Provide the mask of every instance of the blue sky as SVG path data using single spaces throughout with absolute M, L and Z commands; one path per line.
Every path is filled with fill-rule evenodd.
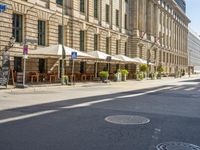
M 186 0 L 187 11 L 187 15 L 191 21 L 191 23 L 189 25 L 192 30 L 196 32 L 200 35 L 200 0 Z

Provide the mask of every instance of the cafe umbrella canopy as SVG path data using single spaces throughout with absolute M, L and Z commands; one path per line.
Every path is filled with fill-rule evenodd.
M 122 63 L 123 60 L 120 59 L 105 53 L 100 51 L 90 51 L 92 52 L 88 52 L 88 54 L 94 57 L 95 58 L 96 58 L 95 72 L 95 76 L 96 78 L 98 73 L 97 72 L 97 64 L 98 62 L 107 63 Z
M 46 47 L 37 49 L 35 50 L 30 51 L 29 56 L 32 57 L 37 57 L 41 58 L 39 57 L 52 58 L 57 58 L 62 56 L 62 45 L 53 45 Z M 92 59 L 90 60 L 95 59 L 92 56 L 86 53 L 73 49 L 69 47 L 64 46 L 65 57 L 66 56 L 71 58 L 72 51 L 73 52 L 77 52 L 77 59 Z

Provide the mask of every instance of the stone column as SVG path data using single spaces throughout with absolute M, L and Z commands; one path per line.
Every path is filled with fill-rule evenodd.
M 148 0 L 147 5 L 147 34 L 150 38 L 153 33 L 153 17 L 154 19 L 153 10 L 153 4 L 151 0 Z
M 156 37 L 159 37 L 159 24 L 160 20 L 159 19 L 159 13 L 160 15 L 159 11 L 160 12 L 156 3 L 154 6 L 154 23 L 153 27 L 154 29 L 154 33 Z
M 139 13 L 139 0 L 131 0 L 130 3 L 131 10 L 132 14 L 131 15 L 131 19 L 130 19 L 132 23 L 131 24 L 132 28 L 134 33 L 132 34 L 136 35 L 140 35 L 138 33 L 138 27 Z

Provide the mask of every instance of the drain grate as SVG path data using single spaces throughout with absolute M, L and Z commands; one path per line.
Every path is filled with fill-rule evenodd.
M 200 147 L 197 146 L 192 144 L 180 142 L 165 142 L 167 143 L 162 143 L 156 146 L 157 150 L 200 150 Z
M 135 125 L 146 124 L 150 122 L 150 119 L 140 116 L 126 115 L 116 115 L 112 116 L 109 116 L 105 118 L 106 121 L 114 124 L 129 125 Z

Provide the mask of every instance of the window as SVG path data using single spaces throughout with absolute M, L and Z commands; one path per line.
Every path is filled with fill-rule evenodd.
M 14 57 L 14 70 L 17 72 L 22 72 L 22 58 L 20 57 Z
M 38 65 L 39 69 L 38 67 L 40 73 L 45 73 L 45 59 L 39 59 L 39 67 Z
M 110 14 L 110 10 L 109 5 L 106 5 L 106 22 L 109 23 Z
M 120 54 L 119 53 L 119 40 L 116 40 L 116 55 Z
M 80 72 L 81 74 L 85 73 L 86 66 L 86 62 L 80 62 Z
M 60 5 L 63 5 L 63 0 L 56 0 L 56 3 Z
M 62 44 L 63 42 L 63 37 L 62 33 L 63 29 L 62 25 L 59 25 L 58 28 L 58 44 Z
M 84 1 L 86 0 L 80 0 L 80 12 L 84 13 L 85 11 L 85 5 Z
M 119 26 L 119 10 L 116 10 L 116 26 Z
M 17 42 L 22 42 L 22 41 L 23 37 L 22 39 L 23 31 L 23 21 L 22 17 L 23 19 L 22 15 L 17 14 L 13 14 L 13 24 L 12 22 L 13 26 L 12 34 L 16 41 Z
M 94 50 L 98 50 L 98 35 L 96 34 L 94 34 Z
M 80 51 L 84 51 L 85 47 L 85 40 L 84 35 L 85 37 L 84 31 L 80 31 Z
M 45 21 L 43 21 L 39 20 L 38 23 L 38 45 L 40 45 L 45 46 L 46 42 L 44 41 L 46 40 L 45 37 L 46 33 L 46 29 L 44 28 L 46 28 L 45 23 Z
M 110 46 L 110 41 L 109 37 L 106 37 L 106 53 L 109 54 Z
M 98 18 L 98 0 L 94 0 L 94 17 L 97 18 Z
M 125 19 L 124 17 L 125 21 L 124 19 L 125 22 L 124 23 L 125 29 L 127 29 L 127 14 L 125 14 Z
M 126 41 L 124 46 L 126 47 L 124 47 L 125 55 L 126 56 L 128 56 L 127 46 L 127 42 Z

